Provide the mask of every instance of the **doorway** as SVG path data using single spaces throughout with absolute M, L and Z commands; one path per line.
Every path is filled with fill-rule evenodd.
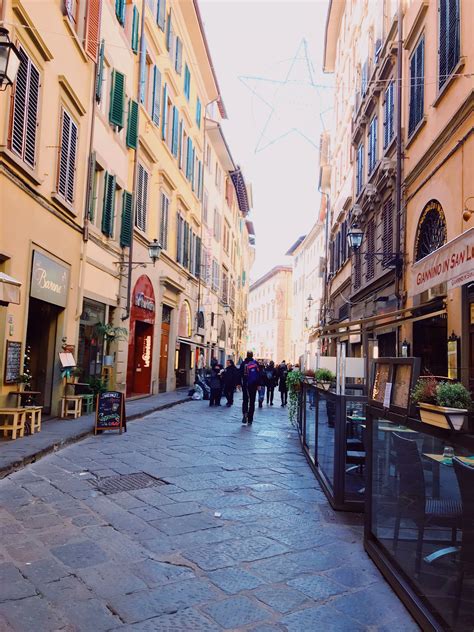
M 190 369 L 190 357 L 191 349 L 189 345 L 184 343 L 180 343 L 178 354 L 178 365 L 176 377 L 176 383 L 177 387 L 184 387 L 188 385 L 188 373 Z
M 133 369 L 132 394 L 150 394 L 151 378 L 152 354 L 153 340 L 153 325 L 139 321 L 135 321 L 134 371 Z
M 166 392 L 167 388 L 168 365 L 169 349 L 169 343 L 170 327 L 169 323 L 163 322 L 161 330 L 161 344 L 160 353 L 159 376 L 159 392 Z
M 413 356 L 421 358 L 421 374 L 431 374 L 435 376 L 448 376 L 447 355 L 447 315 L 442 315 L 417 321 L 413 323 Z
M 25 364 L 27 363 L 32 378 L 31 385 L 31 390 L 40 392 L 36 400 L 43 406 L 44 414 L 51 414 L 53 381 L 58 315 L 63 309 L 55 305 L 30 297 L 29 306 L 25 356 Z

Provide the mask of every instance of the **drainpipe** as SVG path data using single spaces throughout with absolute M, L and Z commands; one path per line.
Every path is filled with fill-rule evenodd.
M 401 230 L 402 196 L 402 161 L 403 157 L 402 138 L 402 89 L 403 67 L 403 13 L 402 0 L 398 1 L 398 37 L 397 60 L 397 133 L 396 156 L 396 219 L 395 226 L 396 250 L 397 258 L 401 259 L 402 263 L 396 270 L 395 289 L 395 293 L 397 300 L 397 309 L 401 309 L 401 302 L 400 283 L 403 272 L 403 255 L 401 251 L 402 247 Z
M 132 270 L 134 235 L 135 219 L 137 200 L 136 194 L 138 178 L 138 163 L 140 142 L 138 137 L 137 145 L 134 154 L 132 204 L 131 223 L 131 237 L 129 249 L 129 254 L 127 278 L 127 299 L 125 312 L 121 319 L 123 321 L 128 319 L 130 315 L 131 305 L 132 281 Z M 140 108 L 141 86 L 141 80 L 146 62 L 145 33 L 145 0 L 142 0 L 141 17 L 140 42 L 139 71 L 137 85 L 137 101 L 138 105 L 137 118 L 137 123 L 138 135 L 140 135 Z

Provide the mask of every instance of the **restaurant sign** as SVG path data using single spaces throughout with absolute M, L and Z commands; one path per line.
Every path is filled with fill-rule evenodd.
M 61 307 L 66 307 L 69 280 L 69 269 L 47 256 L 35 250 L 33 253 L 33 259 L 31 283 L 30 296 Z
M 412 280 L 411 295 L 417 295 L 439 284 L 446 282 L 448 290 L 461 286 L 474 280 L 474 228 L 471 228 L 443 246 L 414 264 L 412 268 Z

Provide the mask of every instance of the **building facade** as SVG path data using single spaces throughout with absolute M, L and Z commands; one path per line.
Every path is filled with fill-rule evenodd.
M 211 343 L 202 326 L 200 310 L 204 297 L 203 225 L 204 151 L 208 143 L 205 116 L 212 103 L 220 118 L 226 116 L 197 3 L 168 0 L 80 1 L 47 4 L 3 2 L 1 15 L 21 55 L 21 64 L 14 86 L 3 93 L 0 103 L 0 271 L 22 285 L 19 305 L 12 304 L 0 314 L 0 361 L 4 367 L 18 354 L 17 375 L 2 379 L 0 394 L 1 405 L 15 404 L 10 393 L 18 388 L 18 374 L 26 371 L 33 377 L 30 384 L 47 413 L 55 415 L 65 389 L 59 352 L 72 352 L 82 381 L 104 381 L 134 397 L 192 384 L 195 366 Z M 252 201 L 240 170 L 233 166 L 222 174 L 222 212 L 231 226 L 232 241 L 216 250 L 220 278 L 225 267 L 229 278 L 227 302 L 233 312 L 226 324 L 224 355 L 236 357 L 246 335 L 245 308 L 253 249 L 246 220 Z M 225 207 L 226 186 L 233 198 Z M 150 247 L 161 256 L 150 259 Z
M 254 356 L 260 359 L 273 361 L 279 363 L 284 360 L 294 362 L 299 359 L 292 357 L 291 346 L 293 297 L 292 284 L 292 268 L 288 266 L 276 266 L 266 274 L 250 286 L 248 313 L 248 323 L 249 339 L 248 348 L 254 352 Z

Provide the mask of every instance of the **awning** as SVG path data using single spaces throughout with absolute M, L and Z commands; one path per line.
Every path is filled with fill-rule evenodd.
M 10 303 L 16 304 L 20 304 L 20 294 L 21 282 L 11 277 L 4 273 L 0 272 L 0 305 L 6 306 Z
M 249 213 L 251 204 L 250 203 L 247 187 L 240 167 L 238 167 L 235 171 L 231 172 L 230 175 L 236 191 L 237 199 L 240 211 L 246 216 Z

